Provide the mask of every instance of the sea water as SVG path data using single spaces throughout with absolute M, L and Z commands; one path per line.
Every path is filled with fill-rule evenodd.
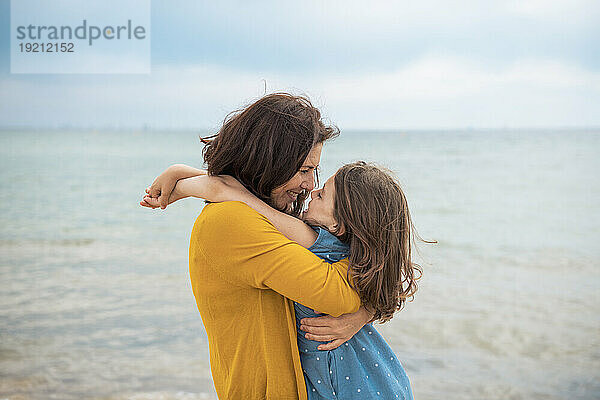
M 424 271 L 416 297 L 390 322 L 378 327 L 407 369 L 416 399 L 591 399 L 600 397 L 600 201 L 600 130 L 544 130 L 470 131 L 349 131 L 325 146 L 321 162 L 322 183 L 342 164 L 360 159 L 377 162 L 395 171 L 409 201 L 414 224 L 422 237 L 438 244 L 419 243 L 416 256 Z M 188 247 L 191 228 L 204 203 L 191 198 L 171 205 L 165 210 L 152 210 L 138 206 L 145 189 L 162 170 L 177 162 L 202 167 L 200 136 L 209 132 L 5 131 L 0 136 L 0 397 L 12 399 L 216 399 L 210 372 L 207 338 L 190 287 L 188 272 Z

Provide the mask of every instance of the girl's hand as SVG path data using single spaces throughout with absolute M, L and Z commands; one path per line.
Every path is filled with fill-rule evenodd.
M 169 201 L 174 188 L 178 180 L 200 175 L 205 175 L 206 171 L 196 169 L 183 164 L 175 164 L 168 168 L 156 178 L 150 187 L 145 190 L 149 197 L 157 199 L 158 205 L 161 209 L 165 209 L 167 205 L 181 198 L 179 197 Z M 139 203 L 143 206 L 149 206 L 147 201 L 148 205 L 142 204 L 143 202 Z M 155 208 L 157 207 L 150 206 L 151 208 Z
M 171 174 L 167 171 L 156 179 L 154 184 L 157 189 L 153 191 L 152 186 L 146 189 L 147 194 L 140 203 L 140 205 L 146 207 L 154 209 L 159 207 L 164 210 L 168 205 L 180 199 L 191 196 L 205 199 L 211 202 L 234 201 L 258 201 L 241 183 L 231 176 L 209 176 L 205 174 L 177 180 L 171 190 L 165 205 L 161 200 L 161 197 L 167 198 L 166 189 L 160 189 L 163 181 L 169 188 L 173 179 Z M 159 189 L 162 195 L 157 196 Z
M 163 209 L 160 204 L 158 198 L 150 197 L 148 193 L 150 192 L 150 188 L 146 188 L 146 193 L 147 193 L 144 197 L 142 201 L 140 201 L 140 205 L 146 207 L 154 209 L 161 207 Z M 177 190 L 177 186 L 176 184 L 169 197 L 168 202 L 168 206 L 174 202 L 188 196 L 185 196 Z
M 154 209 L 160 207 L 160 205 L 157 198 L 153 198 L 147 195 L 148 191 L 149 193 L 149 188 L 146 189 L 146 194 L 140 202 L 140 205 L 145 207 Z
M 146 207 L 154 209 L 161 207 L 158 201 L 158 198 L 153 198 L 147 195 L 146 194 L 141 202 L 140 200 L 140 205 Z
M 151 186 L 146 189 L 146 192 L 150 198 L 156 199 L 156 202 L 151 203 L 157 205 L 162 209 L 165 209 L 168 204 L 169 197 L 179 178 L 177 175 L 175 166 L 170 166 L 154 180 Z M 152 209 L 157 207 L 151 206 Z
M 318 346 L 318 350 L 332 350 L 340 346 L 351 338 L 365 325 L 372 320 L 373 314 L 361 306 L 357 312 L 349 314 L 345 314 L 337 318 L 327 315 L 319 317 L 309 318 L 302 319 L 300 329 L 306 333 L 305 337 L 310 340 L 325 342 L 329 342 Z

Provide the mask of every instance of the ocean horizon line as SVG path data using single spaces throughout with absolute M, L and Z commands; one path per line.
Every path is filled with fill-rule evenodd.
M 482 127 L 409 127 L 387 128 L 372 128 L 350 127 L 346 128 L 338 126 L 341 132 L 350 133 L 395 133 L 399 134 L 410 133 L 441 133 L 488 132 L 513 132 L 517 133 L 522 132 L 593 132 L 600 131 L 600 126 L 526 126 Z M 196 128 L 150 127 L 146 126 L 136 127 L 115 127 L 111 126 L 93 127 L 63 126 L 47 127 L 25 126 L 0 126 L 0 133 L 9 132 L 65 132 L 98 133 L 106 132 L 117 133 L 130 133 L 134 134 L 147 133 L 194 133 L 210 135 L 217 132 L 219 128 Z

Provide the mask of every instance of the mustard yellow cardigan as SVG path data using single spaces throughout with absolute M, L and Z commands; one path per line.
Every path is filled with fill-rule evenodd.
M 193 292 L 208 336 L 212 376 L 219 399 L 239 400 L 244 399 L 305 400 L 307 396 L 297 346 L 293 300 L 324 313 L 336 316 L 357 311 L 360 305 L 359 297 L 346 281 L 347 259 L 334 264 L 327 263 L 282 234 L 263 216 L 240 201 L 207 204 L 194 224 L 189 251 L 189 268 Z

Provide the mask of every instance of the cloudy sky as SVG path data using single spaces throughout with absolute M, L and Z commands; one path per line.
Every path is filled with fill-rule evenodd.
M 0 0 L 0 126 L 111 128 L 203 129 L 217 127 L 227 112 L 245 104 L 266 92 L 285 91 L 307 94 L 331 121 L 346 129 L 510 128 L 527 127 L 600 127 L 600 2 L 587 0 L 445 1 L 348 2 L 302 1 L 225 2 L 152 0 L 151 51 L 151 73 L 146 75 L 54 74 L 10 74 L 10 1 Z

